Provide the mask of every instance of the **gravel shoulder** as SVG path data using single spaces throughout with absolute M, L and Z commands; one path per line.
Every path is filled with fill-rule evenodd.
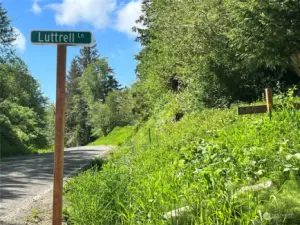
M 0 225 L 22 225 L 35 224 L 46 225 L 51 224 L 52 191 L 53 173 L 53 152 L 39 155 L 17 157 L 1 160 L 0 167 Z M 79 147 L 67 149 L 65 151 L 64 174 L 65 180 L 77 172 L 82 167 L 88 163 L 92 158 L 101 156 L 105 157 L 108 151 L 112 149 L 112 147 L 106 146 L 89 146 L 85 147 Z

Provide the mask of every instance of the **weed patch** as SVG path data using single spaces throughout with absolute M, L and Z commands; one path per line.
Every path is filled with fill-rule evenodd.
M 299 223 L 300 213 L 299 205 L 300 161 L 299 155 L 300 151 L 300 112 L 292 109 L 283 109 L 273 113 L 273 117 L 270 121 L 268 115 L 254 115 L 239 117 L 235 109 L 213 110 L 206 109 L 196 113 L 186 113 L 179 122 L 173 120 L 174 116 L 169 111 L 169 105 L 152 117 L 147 123 L 143 125 L 130 141 L 118 148 L 103 166 L 101 171 L 90 169 L 71 180 L 66 187 L 68 191 L 65 195 L 71 222 L 75 224 L 196 224 L 295 224 Z M 165 218 L 166 213 L 183 208 L 190 209 L 175 216 Z M 267 188 L 257 188 L 267 183 Z

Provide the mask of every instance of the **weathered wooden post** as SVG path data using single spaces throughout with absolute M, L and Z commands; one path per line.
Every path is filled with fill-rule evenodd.
M 266 99 L 267 111 L 269 114 L 270 121 L 272 119 L 272 115 L 273 101 L 272 90 L 271 88 L 267 88 L 265 89 Z
M 282 108 L 282 106 L 277 104 L 278 105 L 274 105 L 273 102 L 272 90 L 271 88 L 267 88 L 265 89 L 266 101 L 266 105 L 259 105 L 238 107 L 238 115 L 253 114 L 264 113 L 268 112 L 271 121 L 272 117 L 272 112 L 274 109 L 278 109 Z M 300 109 L 300 103 L 293 103 L 294 110 L 295 109 Z
M 65 119 L 66 97 L 66 61 L 67 45 L 57 45 L 57 73 L 56 96 L 56 104 L 55 127 L 55 142 L 54 163 L 54 167 L 53 174 L 54 172 L 53 195 L 53 225 L 61 224 L 62 220 L 62 199 L 63 187 L 64 153 L 64 137 Z

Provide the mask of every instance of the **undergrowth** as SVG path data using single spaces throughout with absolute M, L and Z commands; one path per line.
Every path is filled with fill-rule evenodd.
M 49 153 L 50 152 L 54 152 L 54 145 L 51 146 L 47 148 L 39 149 L 37 150 L 38 154 Z
M 134 131 L 134 127 L 132 126 L 127 126 L 123 127 L 118 127 L 114 128 L 112 132 L 111 132 L 106 136 L 101 137 L 99 138 L 95 141 L 89 144 L 88 145 L 88 146 L 107 145 L 115 145 L 117 146 L 122 144 L 129 140 L 131 136 L 132 136 Z
M 293 109 L 289 99 L 285 99 L 286 106 L 280 111 L 274 112 L 271 121 L 266 114 L 258 115 L 238 116 L 235 109 L 208 109 L 195 113 L 186 113 L 180 121 L 174 120 L 173 105 L 169 103 L 140 128 L 130 141 L 118 148 L 103 166 L 102 170 L 89 169 L 68 182 L 65 191 L 66 204 L 69 217 L 69 224 L 133 224 L 206 224 L 300 224 L 300 111 Z M 176 217 L 167 218 L 166 213 L 172 210 L 189 206 L 189 210 Z M 255 189 L 253 185 L 265 183 L 271 183 L 270 187 Z

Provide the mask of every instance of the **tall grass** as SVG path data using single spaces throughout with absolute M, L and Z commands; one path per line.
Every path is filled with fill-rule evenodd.
M 283 110 L 275 112 L 271 121 L 267 115 L 236 116 L 236 109 L 226 110 L 204 110 L 199 113 L 193 113 L 187 114 L 178 122 L 167 116 L 170 106 L 168 105 L 148 121 L 133 137 L 130 142 L 117 149 L 105 164 L 100 172 L 92 169 L 87 171 L 71 180 L 65 188 L 66 193 L 67 211 L 69 215 L 69 223 L 78 224 L 216 224 L 299 224 L 300 218 L 300 112 L 293 109 L 288 104 Z M 242 187 L 258 184 L 266 181 L 272 181 L 272 188 L 251 191 L 240 191 Z M 189 205 L 190 210 L 177 217 L 165 218 L 165 213 Z
M 114 145 L 116 146 L 121 145 L 130 139 L 134 132 L 134 127 L 132 126 L 126 126 L 124 127 L 118 127 L 114 128 L 112 132 L 111 132 L 106 136 L 104 136 L 99 138 L 95 141 L 89 144 L 88 146 L 107 145 Z

